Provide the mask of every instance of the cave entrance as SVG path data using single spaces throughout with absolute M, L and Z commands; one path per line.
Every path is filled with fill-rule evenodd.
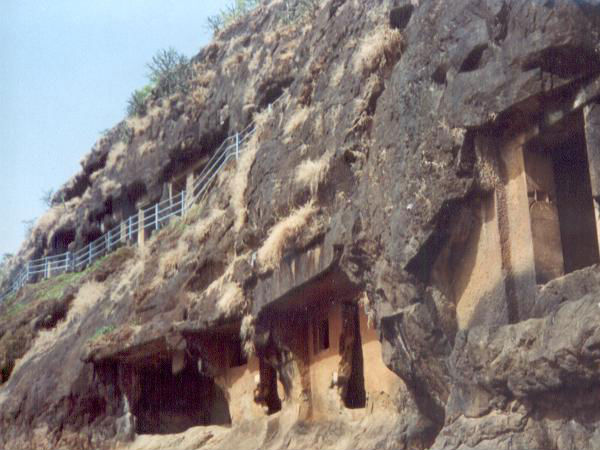
M 579 112 L 572 115 L 554 127 L 543 132 L 539 139 L 532 141 L 525 150 L 524 154 L 535 265 L 536 283 L 542 284 L 563 275 L 599 262 L 598 241 L 582 114 Z
M 188 363 L 178 374 L 173 374 L 171 362 L 167 360 L 155 367 L 148 367 L 139 369 L 138 378 L 140 385 L 140 391 L 139 400 L 132 410 L 137 419 L 137 426 L 136 433 L 141 434 L 162 434 L 179 433 L 191 427 L 201 425 L 231 425 L 228 402 L 222 390 L 215 384 L 214 379 L 199 372 L 197 365 Z
M 311 385 L 313 404 L 317 414 L 325 412 L 329 390 L 332 383 L 338 387 L 338 393 L 344 407 L 351 409 L 365 408 L 366 402 L 366 397 L 363 354 L 358 305 L 354 302 L 328 301 L 323 302 L 312 308 L 310 324 L 311 346 L 310 359 Z
M 366 399 L 362 345 L 359 318 L 359 312 L 356 304 L 342 304 L 342 332 L 340 336 L 340 354 L 342 358 L 340 365 L 341 396 L 345 406 L 351 409 L 364 408 L 366 404 Z
M 264 359 L 260 357 L 259 364 L 260 382 L 255 397 L 255 401 L 266 406 L 267 414 L 270 415 L 280 411 L 282 408 L 282 402 L 279 396 L 277 380 L 277 370 Z
M 75 240 L 76 236 L 76 230 L 71 228 L 64 228 L 66 229 L 61 229 L 54 234 L 52 241 L 52 252 L 55 254 L 59 254 L 67 251 L 70 244 Z

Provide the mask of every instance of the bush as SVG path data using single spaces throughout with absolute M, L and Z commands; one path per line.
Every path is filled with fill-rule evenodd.
M 219 31 L 237 20 L 241 17 L 249 12 L 260 4 L 262 0 L 234 0 L 232 4 L 229 5 L 217 15 L 208 17 L 208 26 L 213 32 L 215 34 Z
M 187 93 L 189 86 L 189 82 L 193 75 L 192 65 L 186 56 L 177 52 L 174 48 L 160 50 L 154 55 L 151 62 L 146 65 L 150 72 L 147 75 L 150 83 L 142 88 L 133 92 L 127 103 L 127 113 L 130 117 L 135 115 L 142 116 L 147 113 L 147 106 L 149 98 L 153 95 L 158 98 L 169 96 L 177 92 Z M 129 133 L 120 136 L 120 140 L 126 143 L 130 142 L 132 138 Z
M 150 71 L 148 77 L 152 84 L 155 86 L 158 97 L 162 97 L 171 95 L 178 91 L 186 91 L 188 82 L 192 75 L 192 69 L 188 58 L 184 55 L 179 53 L 173 48 L 159 50 L 155 55 L 147 66 Z
M 134 91 L 128 101 L 127 110 L 128 116 L 135 116 L 133 115 L 141 116 L 145 115 L 147 111 L 147 102 L 152 93 L 153 87 L 150 83 L 143 88 Z

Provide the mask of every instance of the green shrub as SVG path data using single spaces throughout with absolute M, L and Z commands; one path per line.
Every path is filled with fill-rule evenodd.
M 186 92 L 188 83 L 192 75 L 192 70 L 188 58 L 184 55 L 179 53 L 173 48 L 160 50 L 154 55 L 151 62 L 147 64 L 149 71 L 148 77 L 151 83 L 155 86 L 158 97 L 163 97 L 171 95 L 178 91 Z
M 150 83 L 141 89 L 134 91 L 128 101 L 127 109 L 127 113 L 130 117 L 135 115 L 140 116 L 144 116 L 147 112 L 147 103 L 152 93 L 153 87 Z
M 193 75 L 193 70 L 189 60 L 185 55 L 179 53 L 173 48 L 159 50 L 154 56 L 150 63 L 146 64 L 149 71 L 147 75 L 150 83 L 142 88 L 134 91 L 129 98 L 127 105 L 127 113 L 130 117 L 135 115 L 142 116 L 146 114 L 148 101 L 151 96 L 158 98 L 166 97 L 178 92 L 188 93 L 189 87 L 189 82 Z M 132 136 L 131 130 L 126 127 L 124 128 L 128 133 L 122 136 L 121 140 L 127 144 L 131 142 Z
M 103 326 L 98 328 L 90 338 L 90 340 L 95 340 L 102 336 L 107 334 L 115 330 L 115 326 L 113 325 L 109 325 L 107 326 Z

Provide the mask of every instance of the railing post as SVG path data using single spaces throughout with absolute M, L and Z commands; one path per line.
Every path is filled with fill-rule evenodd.
M 194 194 L 194 174 L 193 172 L 189 174 L 188 174 L 186 178 L 186 187 L 185 191 L 186 193 L 186 197 L 185 201 L 186 205 L 185 208 L 187 209 L 191 206 L 191 202 L 193 198 Z
M 128 240 L 131 241 L 132 239 L 132 228 L 133 216 L 130 216 L 128 219 Z
M 158 230 L 159 228 L 159 203 L 155 204 L 155 230 Z
M 29 280 L 30 272 L 30 262 L 27 262 L 26 265 L 26 282 L 30 281 Z
M 110 252 L 110 230 L 106 233 L 105 238 L 106 255 L 107 254 Z
M 69 251 L 67 254 L 68 264 L 68 270 L 71 272 L 75 272 L 75 260 L 73 252 Z
M 141 208 L 138 211 L 138 245 L 143 248 L 145 240 L 144 217 L 144 212 Z
M 45 257 L 44 262 L 44 278 L 49 278 L 49 272 L 48 261 L 48 257 Z
M 239 160 L 239 140 L 239 134 L 237 131 L 235 136 L 236 150 L 236 161 Z
M 180 193 L 180 197 L 181 206 L 180 204 L 181 212 L 181 213 L 182 218 L 185 214 L 186 210 L 186 206 L 185 199 L 186 192 L 185 190 Z
M 88 251 L 88 264 L 89 266 L 92 262 L 92 244 L 90 241 Z
M 120 232 L 119 241 L 123 244 L 125 244 L 127 239 L 127 225 L 125 221 L 123 221 L 120 223 L 120 227 L 119 234 Z

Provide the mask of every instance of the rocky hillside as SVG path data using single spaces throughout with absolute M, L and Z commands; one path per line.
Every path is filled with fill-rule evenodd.
M 62 187 L 55 205 L 39 221 L 18 255 L 21 261 L 82 247 L 140 209 L 182 188 L 227 137 L 255 122 L 257 129 L 238 160 L 227 163 L 204 200 L 137 246 L 130 242 L 84 270 L 29 284 L 0 306 L 0 448 L 230 448 L 579 449 L 600 447 L 600 381 L 600 276 L 597 223 L 600 188 L 600 3 L 596 0 L 326 0 L 312 8 L 289 9 L 289 1 L 272 0 L 218 33 L 212 42 L 192 59 L 193 75 L 184 93 L 149 100 L 146 114 L 125 119 L 98 142 L 82 161 L 82 170 Z

